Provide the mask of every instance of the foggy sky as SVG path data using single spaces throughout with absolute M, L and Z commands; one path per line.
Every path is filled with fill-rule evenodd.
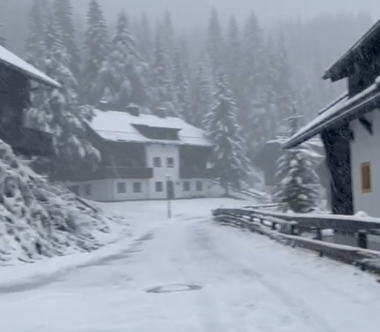
M 180 28 L 184 28 L 193 27 L 205 22 L 209 15 L 210 9 L 214 6 L 218 11 L 222 20 L 233 14 L 239 19 L 244 19 L 249 11 L 254 10 L 262 21 L 270 21 L 279 17 L 309 17 L 323 13 L 351 13 L 360 12 L 371 13 L 374 19 L 380 18 L 380 1 L 376 0 L 265 0 L 99 0 L 105 10 L 108 17 L 116 16 L 120 8 L 124 8 L 132 15 L 138 15 L 144 10 L 152 19 L 161 16 L 165 9 L 169 9 L 172 13 L 174 24 Z M 74 0 L 78 11 L 84 14 L 87 7 L 88 0 Z

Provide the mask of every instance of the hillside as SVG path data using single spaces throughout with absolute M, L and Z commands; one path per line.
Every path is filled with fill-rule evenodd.
M 29 262 L 46 257 L 50 257 L 94 250 L 112 240 L 114 233 L 120 233 L 126 226 L 121 219 L 108 217 L 100 211 L 83 202 L 79 201 L 75 195 L 61 187 L 52 185 L 31 170 L 24 161 L 15 156 L 11 148 L 0 140 L 0 263 L 12 263 L 16 261 Z

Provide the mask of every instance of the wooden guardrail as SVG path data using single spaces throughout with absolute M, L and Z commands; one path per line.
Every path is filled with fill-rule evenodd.
M 380 252 L 352 246 L 331 243 L 322 241 L 322 236 L 321 229 L 314 226 L 318 224 L 318 219 L 315 224 L 306 226 L 303 222 L 305 215 L 288 215 L 260 209 L 247 208 L 237 209 L 221 209 L 212 210 L 213 220 L 221 224 L 240 228 L 268 236 L 275 240 L 288 245 L 300 247 L 318 252 L 321 257 L 325 256 L 350 264 L 358 265 L 363 270 L 367 270 L 380 273 Z M 299 235 L 300 228 L 316 235 L 314 239 L 303 237 Z M 331 215 L 332 226 L 339 220 L 339 216 Z M 347 221 L 351 226 L 352 218 L 348 220 L 343 217 L 341 228 L 344 228 L 344 225 Z M 327 226 L 328 224 L 329 215 L 321 215 L 324 219 Z M 357 228 L 362 223 L 366 224 L 366 220 L 357 220 Z M 380 227 L 380 222 L 374 226 Z

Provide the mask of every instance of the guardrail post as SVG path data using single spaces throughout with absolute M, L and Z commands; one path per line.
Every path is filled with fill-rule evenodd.
M 320 228 L 317 228 L 316 231 L 316 240 L 322 241 L 322 232 Z
M 367 241 L 367 233 L 364 231 L 359 231 L 358 234 L 358 247 L 362 248 L 367 249 L 368 244 Z
M 295 225 L 293 224 L 292 223 L 290 229 L 291 235 L 295 235 Z

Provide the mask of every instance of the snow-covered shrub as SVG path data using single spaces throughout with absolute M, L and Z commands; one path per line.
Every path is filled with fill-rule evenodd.
M 52 185 L 39 175 L 33 172 L 22 160 L 15 156 L 10 146 L 0 140 L 0 261 L 6 261 L 17 260 L 30 262 L 43 256 L 49 257 L 77 252 L 82 252 L 97 249 L 99 245 L 92 235 L 95 230 L 108 233 L 112 220 L 106 217 L 99 211 L 78 201 L 77 197 L 66 189 L 62 187 Z
M 319 178 L 312 166 L 312 164 L 301 150 L 293 149 L 294 150 L 289 150 L 278 160 L 277 167 L 278 170 L 276 176 L 278 180 L 278 183 L 274 197 L 276 203 L 281 203 L 281 210 L 285 211 L 289 210 L 298 213 L 307 213 L 316 209 L 318 205 L 320 190 Z

